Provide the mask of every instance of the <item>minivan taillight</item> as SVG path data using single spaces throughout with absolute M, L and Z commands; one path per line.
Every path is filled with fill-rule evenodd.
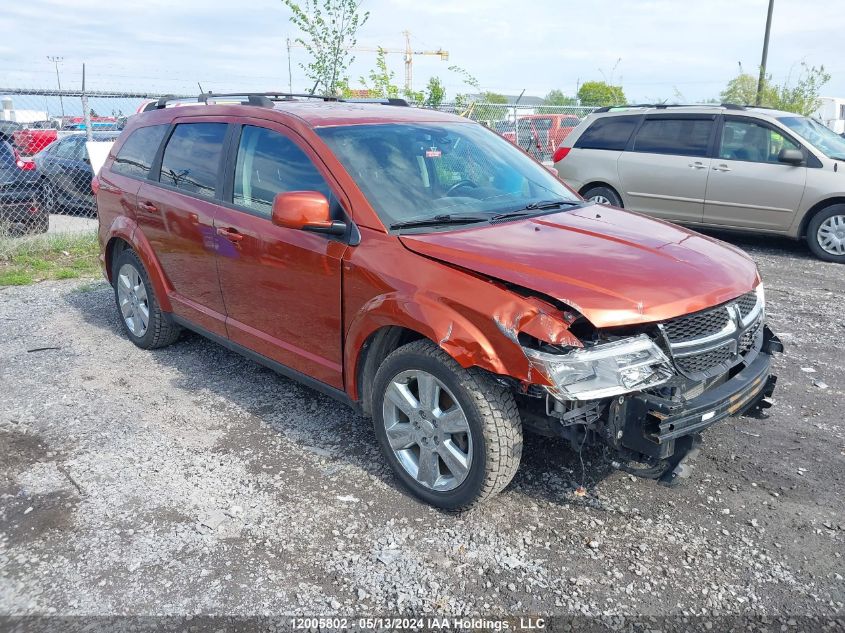
M 100 187 L 100 184 L 97 176 L 94 176 L 91 182 L 91 187 L 92 191 L 95 196 L 97 195 Z
M 569 153 L 571 148 L 567 147 L 559 147 L 554 153 L 552 158 L 554 163 L 556 163 L 564 159 Z

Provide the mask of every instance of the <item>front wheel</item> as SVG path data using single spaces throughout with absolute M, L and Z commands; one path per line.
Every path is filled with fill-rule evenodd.
M 464 510 L 493 496 L 506 487 L 517 471 L 522 451 L 522 427 L 515 401 L 508 389 L 480 370 L 463 368 L 431 341 L 419 340 L 401 347 L 387 357 L 375 375 L 373 413 L 375 432 L 383 452 L 400 481 L 413 495 L 434 506 L 448 510 Z
M 115 297 L 118 309 L 126 334 L 135 345 L 144 349 L 153 349 L 171 344 L 179 337 L 181 329 L 168 315 L 161 311 L 147 272 L 137 254 L 132 249 L 126 249 L 117 256 L 113 265 Z
M 818 258 L 829 262 L 845 263 L 845 204 L 836 204 L 822 210 L 813 217 L 808 226 L 806 238 L 810 249 Z
M 623 208 L 623 203 L 616 191 L 609 187 L 605 186 L 597 186 L 587 189 L 582 193 L 582 197 L 587 200 L 600 204 Z

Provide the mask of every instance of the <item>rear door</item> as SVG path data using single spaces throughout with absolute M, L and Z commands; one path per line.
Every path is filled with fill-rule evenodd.
M 791 165 L 779 162 L 778 155 L 781 149 L 802 149 L 801 145 L 784 131 L 759 119 L 732 115 L 726 115 L 720 130 L 718 148 L 710 170 L 704 210 L 704 222 L 712 225 L 775 230 L 785 230 L 791 225 L 803 196 L 807 173 L 806 165 Z
M 216 242 L 213 223 L 222 191 L 222 160 L 224 143 L 228 132 L 228 123 L 219 117 L 183 117 L 175 120 L 160 157 L 153 167 L 154 181 L 144 181 L 137 195 L 137 224 L 149 242 L 172 289 L 169 295 L 174 313 L 219 336 L 225 336 L 225 310 L 217 274 L 215 255 Z
M 292 191 L 319 191 L 329 199 L 335 219 L 344 219 L 342 193 L 317 156 L 304 140 L 284 126 L 259 119 L 248 119 L 234 130 L 228 162 L 225 201 L 215 221 L 218 242 L 217 265 L 227 313 L 226 325 L 229 338 L 234 342 L 323 383 L 343 388 L 341 288 L 341 259 L 348 246 L 345 242 L 330 236 L 277 226 L 270 221 L 273 199 L 277 193 Z
M 646 116 L 625 152 L 620 156 L 617 164 L 626 208 L 669 220 L 699 224 L 702 220 L 705 194 L 711 161 L 709 157 L 716 127 L 716 115 L 682 114 L 653 114 Z

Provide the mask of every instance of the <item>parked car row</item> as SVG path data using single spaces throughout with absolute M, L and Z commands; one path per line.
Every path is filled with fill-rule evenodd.
M 14 233 L 44 232 L 48 229 L 49 215 L 55 213 L 96 217 L 96 205 L 91 185 L 94 174 L 86 145 L 87 134 L 78 132 L 67 135 L 52 143 L 31 158 L 24 157 L 7 141 L 0 141 L 0 216 L 0 231 L 10 231 Z M 104 142 L 114 141 L 120 133 L 116 132 L 93 132 L 93 141 Z
M 823 260 L 845 262 L 845 139 L 814 120 L 791 113 L 768 109 L 725 105 L 721 106 L 630 106 L 600 109 L 587 117 L 562 143 L 552 159 L 560 178 L 587 199 L 695 227 L 759 232 L 805 240 L 813 253 Z
M 525 430 L 566 439 L 578 452 L 591 443 L 607 444 L 621 470 L 672 485 L 687 473 L 685 461 L 697 452 L 701 431 L 725 418 L 768 405 L 775 385 L 770 358 L 783 347 L 765 323 L 765 292 L 754 261 L 738 249 L 678 226 L 581 199 L 545 168 L 498 135 L 463 117 L 395 104 L 355 104 L 274 94 L 249 94 L 222 104 L 205 94 L 190 107 L 170 107 L 166 99 L 131 119 L 95 180 L 102 263 L 127 337 L 140 348 L 153 349 L 174 343 L 186 327 L 346 403 L 373 419 L 376 438 L 398 481 L 423 501 L 451 510 L 471 507 L 505 488 L 518 469 Z

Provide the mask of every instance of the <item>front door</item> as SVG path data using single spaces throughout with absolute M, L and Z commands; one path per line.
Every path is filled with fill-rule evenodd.
M 802 149 L 799 145 L 780 130 L 761 121 L 750 118 L 727 116 L 723 124 L 717 153 L 712 162 L 708 183 L 704 211 L 704 223 L 713 225 L 778 230 L 787 229 L 792 223 L 803 196 L 807 170 L 805 165 L 791 165 L 779 162 L 778 155 L 781 149 Z
M 645 118 L 629 148 L 619 156 L 617 163 L 619 177 L 625 193 L 626 208 L 669 220 L 691 223 L 701 223 L 710 163 L 709 150 L 715 125 L 715 115 L 678 115 L 650 115 Z
M 220 120 L 191 117 L 190 122 L 178 120 L 164 148 L 157 182 L 144 181 L 137 195 L 137 216 L 140 229 L 152 246 L 172 290 L 169 294 L 174 313 L 215 334 L 225 336 L 225 309 L 217 275 L 215 255 L 216 243 L 213 222 L 219 203 L 223 147 L 229 125 Z
M 232 341 L 310 377 L 337 388 L 343 388 L 341 296 L 341 259 L 347 247 L 345 243 L 324 235 L 276 226 L 270 221 L 274 194 L 289 191 L 319 191 L 327 196 L 338 219 L 343 214 L 336 184 L 330 186 L 318 167 L 319 161 L 305 142 L 282 126 L 256 120 L 241 127 L 236 149 L 231 156 L 226 196 L 227 208 L 221 209 L 215 221 L 218 244 L 217 261 L 220 282 L 227 313 L 227 333 Z

